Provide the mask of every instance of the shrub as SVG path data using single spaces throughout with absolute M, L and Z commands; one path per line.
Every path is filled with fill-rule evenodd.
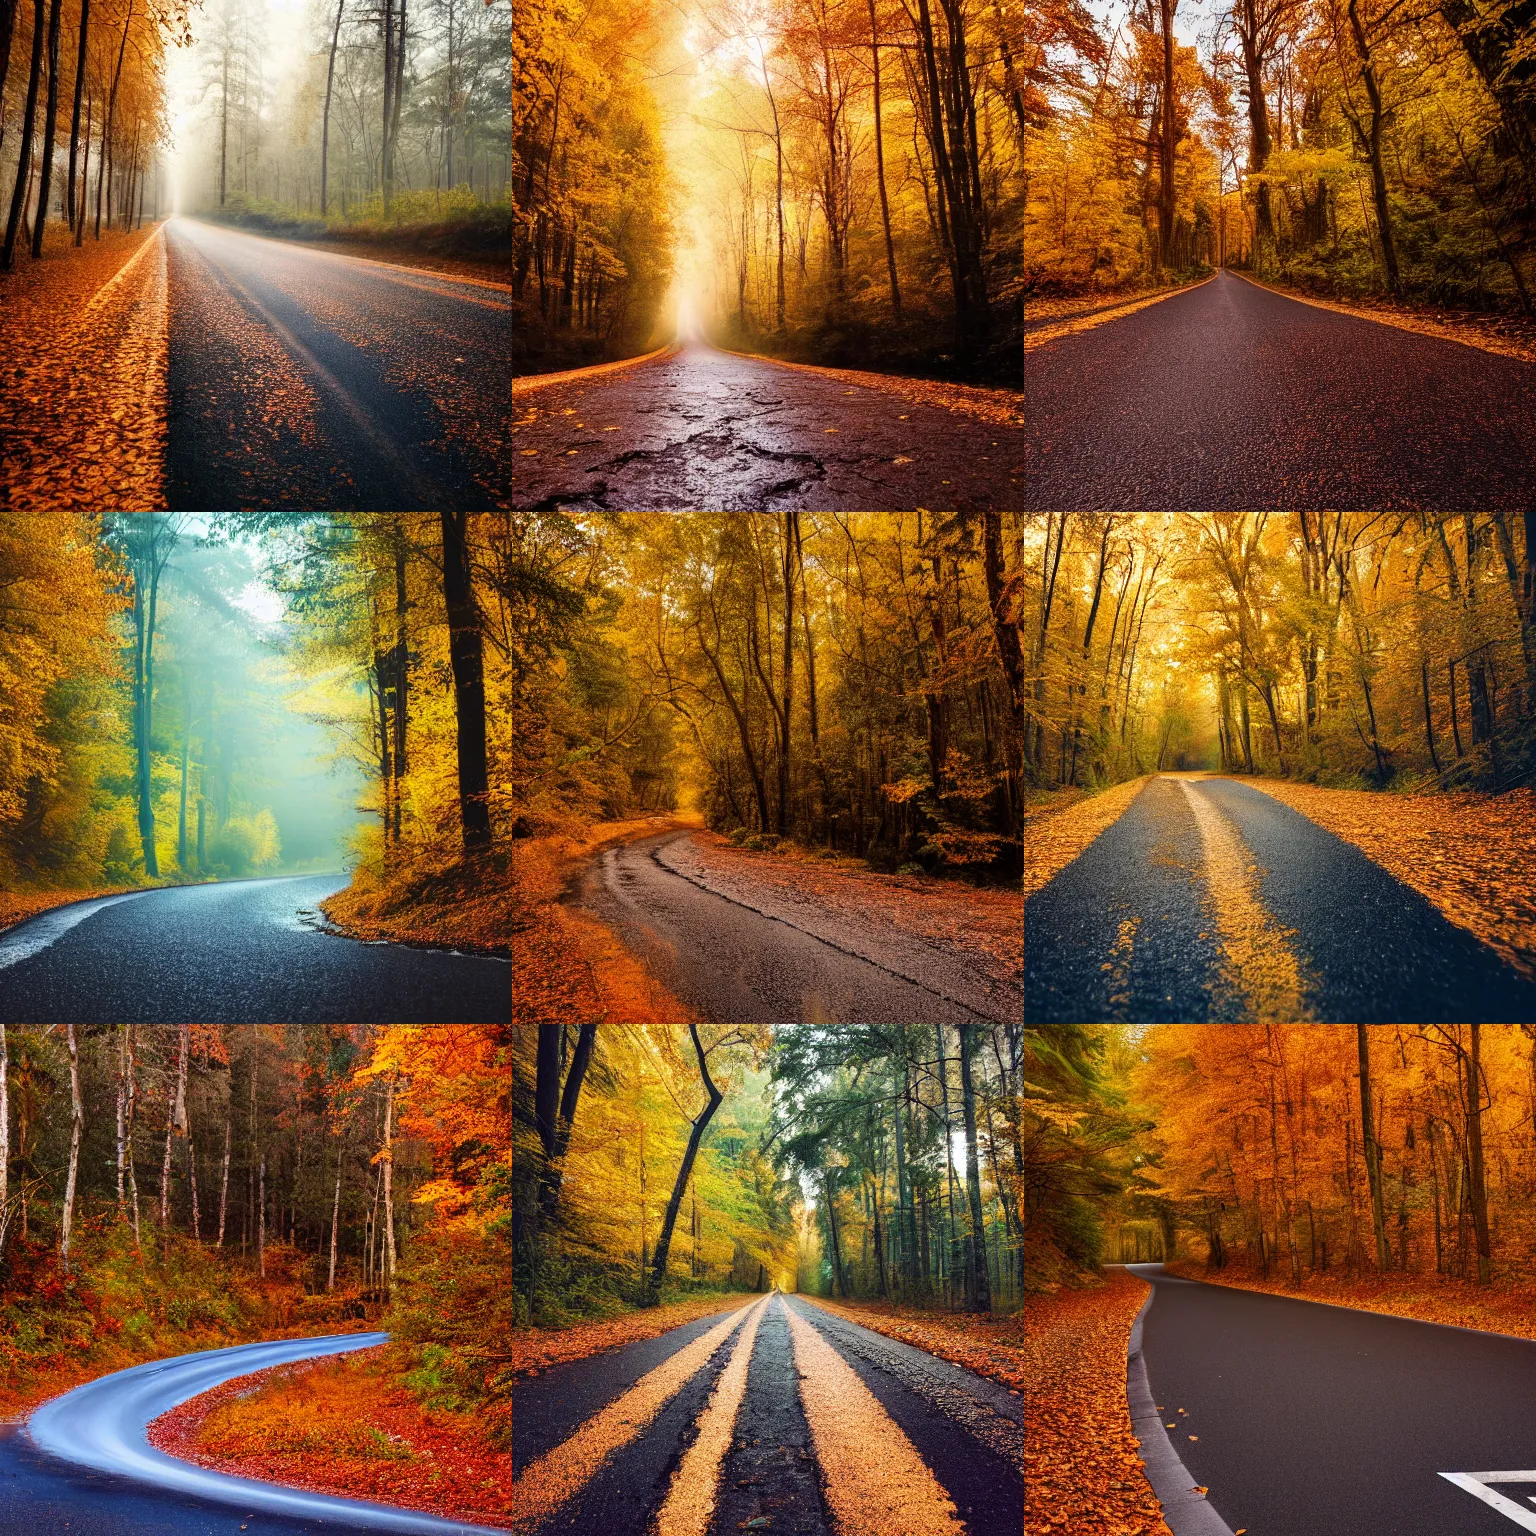
M 747 851 L 763 851 L 765 844 L 765 838 L 760 834 L 753 834 L 745 839 L 742 845 Z
M 748 835 L 747 828 L 742 825 L 731 829 L 727 835 L 730 843 L 735 846 L 740 847 Z
M 911 861 L 900 863 L 895 872 L 900 875 L 917 876 L 924 876 L 926 872 L 922 865 Z

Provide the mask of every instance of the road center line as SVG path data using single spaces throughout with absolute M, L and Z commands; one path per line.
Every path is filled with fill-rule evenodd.
M 662 1409 L 699 1371 L 740 1322 L 751 1306 L 735 1311 L 640 1378 L 633 1386 L 588 1420 L 566 1440 L 526 1467 L 512 1488 L 512 1530 L 521 1533 L 530 1531 L 579 1491 L 614 1453 L 639 1436 Z
M 1304 1000 L 1307 987 L 1302 965 L 1289 941 L 1296 931 L 1283 927 L 1263 905 L 1257 882 L 1261 873 L 1236 828 L 1226 815 L 1189 780 L 1178 779 L 1200 833 L 1204 856 L 1204 875 L 1217 922 L 1224 962 L 1224 979 L 1240 999 L 1245 1019 L 1260 1022 L 1305 1022 L 1313 1017 Z
M 823 1477 L 826 1498 L 838 1525 L 839 1536 L 965 1536 L 965 1528 L 952 1501 L 911 1442 L 855 1372 L 813 1326 L 786 1304 L 802 1403 Z
M 709 1529 L 716 1507 L 724 1456 L 730 1446 L 738 1413 L 745 1394 L 748 1371 L 758 1329 L 772 1298 L 768 1297 L 755 1307 L 700 1419 L 698 1435 L 674 1474 L 666 1499 L 656 1518 L 655 1536 L 698 1536 Z

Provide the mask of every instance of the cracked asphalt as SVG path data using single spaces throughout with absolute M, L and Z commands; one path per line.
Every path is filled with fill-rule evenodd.
M 397 511 L 454 509 L 489 510 L 505 505 L 511 359 L 511 294 L 493 285 L 326 252 L 177 217 L 165 230 L 170 290 L 167 491 L 172 509 L 318 508 Z
M 1026 430 L 907 400 L 898 395 L 694 344 L 612 373 L 550 385 L 517 400 L 512 431 L 513 507 L 528 510 L 792 510 L 937 510 L 1014 509 L 1022 504 Z
M 1536 496 L 1536 364 L 1304 304 L 1222 272 L 1213 280 L 1135 313 L 1051 342 L 1025 354 L 1025 508 L 1046 510 L 1525 510 Z

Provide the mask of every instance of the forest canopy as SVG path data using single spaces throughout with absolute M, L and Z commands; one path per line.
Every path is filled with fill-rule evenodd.
M 518 721 L 511 779 L 513 835 L 532 836 L 578 821 L 676 809 L 701 813 L 709 826 L 750 838 L 788 838 L 865 858 L 876 865 L 1017 873 L 1021 856 L 1023 654 L 1015 617 L 1022 583 L 1022 523 L 1009 514 L 516 515 L 513 526 L 513 690 Z
M 1033 786 L 1100 785 L 1167 767 L 1275 774 L 1343 784 L 1499 788 L 1531 768 L 1536 707 L 1536 514 L 1313 513 L 1031 514 L 1026 523 L 1025 627 L 1028 648 L 1024 743 L 1025 772 Z
M 1103 23 L 1075 0 L 1028 0 L 1023 71 L 1029 118 L 1025 147 L 1024 282 L 1030 292 L 1115 288 L 1229 264 L 1344 296 L 1381 293 L 1473 308 L 1530 310 L 1536 259 L 1536 94 L 1529 67 L 1530 11 L 1524 0 L 1412 0 L 1232 0 L 1215 7 L 1206 32 L 1173 0 L 1117 7 Z

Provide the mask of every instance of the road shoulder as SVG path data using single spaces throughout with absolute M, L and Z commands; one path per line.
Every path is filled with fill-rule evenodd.
M 1026 900 L 1087 849 L 1098 836 L 1122 816 L 1154 775 L 1143 775 L 1074 801 L 1059 810 L 1048 806 L 1025 810 L 1025 849 L 1024 893 Z
M 1150 307 L 1202 287 L 1215 278 L 1216 272 L 1207 277 L 1191 283 L 1125 299 L 1121 302 L 1065 314 L 1031 330 L 1026 323 L 1023 348 L 1027 353 L 1062 339 L 1132 315 Z

